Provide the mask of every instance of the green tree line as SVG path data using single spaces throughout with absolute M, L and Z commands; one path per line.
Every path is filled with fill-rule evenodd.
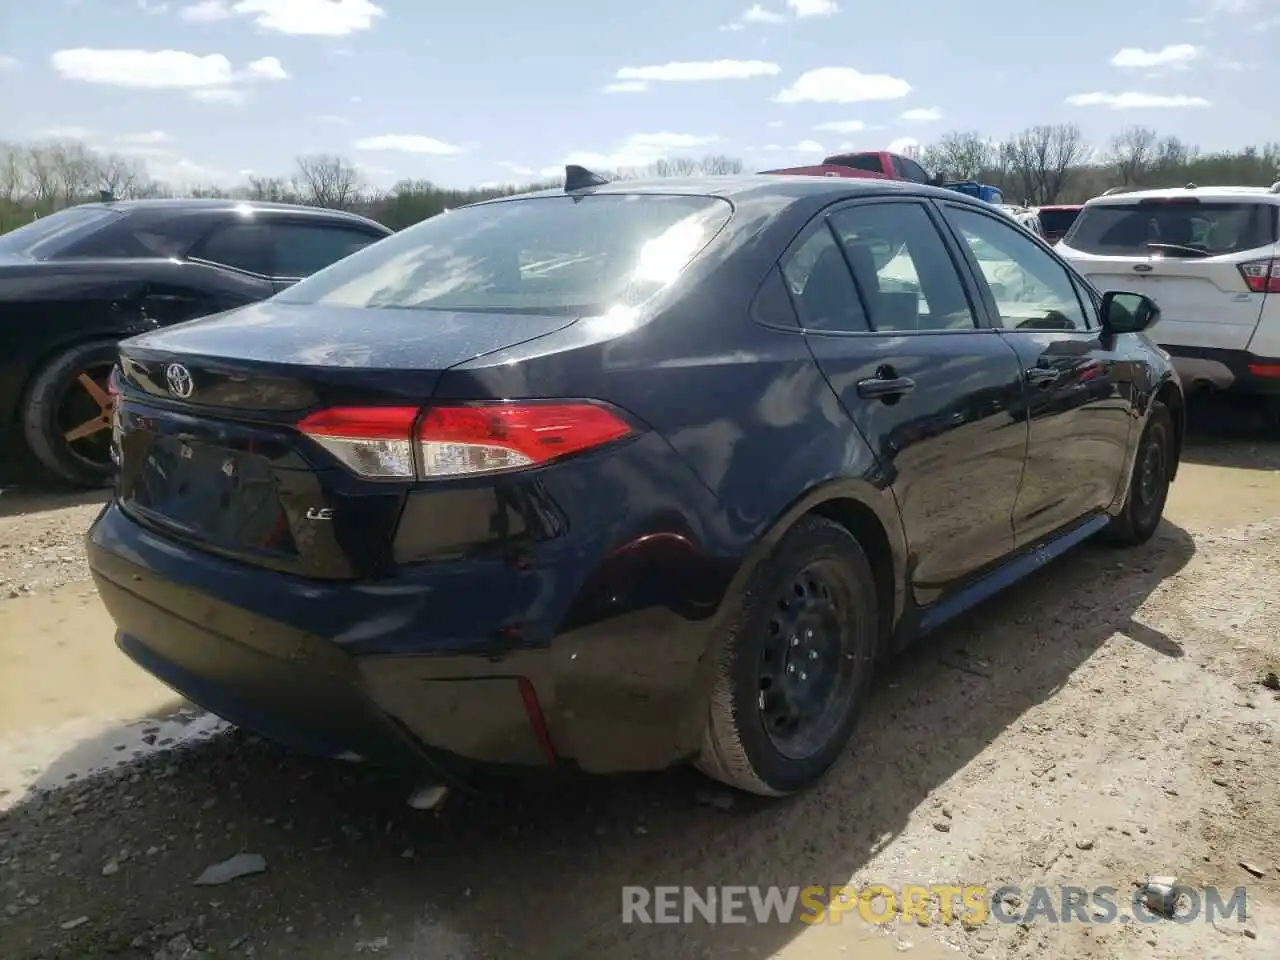
M 356 211 L 398 230 L 453 207 L 537 188 L 558 186 L 556 182 L 457 189 L 442 187 L 422 179 L 406 179 L 385 190 L 370 185 L 356 164 L 340 155 L 316 154 L 297 157 L 292 172 L 274 177 L 251 176 L 239 184 L 214 184 L 178 189 L 151 176 L 144 158 L 104 151 L 76 139 L 28 143 L 0 143 L 0 233 L 72 204 L 96 200 L 104 193 L 120 199 L 181 196 L 223 197 L 301 203 Z M 1268 143 L 1227 151 L 1205 152 L 1181 139 L 1143 126 L 1128 127 L 1104 144 L 1091 144 L 1075 124 L 1037 125 L 999 141 L 976 131 L 954 131 L 910 152 L 931 174 L 950 179 L 976 179 L 1001 187 L 1008 201 L 1033 205 L 1081 202 L 1110 188 L 1180 186 L 1185 184 L 1269 186 L 1280 179 L 1280 143 Z M 663 159 L 643 168 L 601 172 L 614 177 L 662 177 L 743 172 L 742 160 L 724 156 Z

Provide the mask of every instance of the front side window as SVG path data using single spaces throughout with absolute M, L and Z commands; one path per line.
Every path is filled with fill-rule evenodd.
M 945 208 L 946 217 L 975 259 L 995 301 L 1001 326 L 1008 329 L 1088 330 L 1088 325 L 1069 273 L 1054 257 L 1015 226 L 976 211 L 948 204 Z
M 571 315 L 602 313 L 616 306 L 635 306 L 672 281 L 727 223 L 733 212 L 727 200 L 708 196 L 641 194 L 601 194 L 582 196 L 539 197 L 479 204 L 440 214 L 341 260 L 277 296 L 280 302 L 355 307 Z

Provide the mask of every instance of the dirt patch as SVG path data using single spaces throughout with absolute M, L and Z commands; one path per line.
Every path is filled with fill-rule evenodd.
M 174 710 L 173 698 L 113 652 L 108 621 L 80 579 L 82 566 L 46 557 L 2 576 L 31 578 L 32 589 L 0 604 L 0 755 L 11 782 L 0 813 L 0 955 L 9 960 L 94 957 L 455 958 L 934 956 L 945 949 L 996 960 L 1280 957 L 1280 700 L 1262 681 L 1277 662 L 1280 507 L 1280 446 L 1248 438 L 1193 445 L 1170 500 L 1167 523 L 1147 547 L 1123 553 L 1087 545 L 916 649 L 882 674 L 858 733 L 858 743 L 816 791 L 781 803 L 721 794 L 692 772 L 614 780 L 522 784 L 504 791 L 453 795 L 438 814 L 415 813 L 404 806 L 409 785 L 358 767 L 308 762 L 241 734 L 202 728 L 194 714 L 170 727 L 125 722 Z M 875 930 L 851 917 L 839 925 L 620 925 L 623 885 L 985 884 L 989 886 L 1115 886 L 1122 902 L 1151 875 L 1174 875 L 1183 883 L 1248 888 L 1245 924 L 913 923 L 901 919 Z M 0 535 L 79 537 L 97 507 L 87 504 L 0 518 Z M 216 888 L 191 885 L 204 868 L 240 852 L 261 854 L 267 871 Z M 86 780 L 61 759 L 87 742 L 96 756 L 124 742 L 118 773 Z M 197 729 L 184 749 L 162 749 L 178 726 Z

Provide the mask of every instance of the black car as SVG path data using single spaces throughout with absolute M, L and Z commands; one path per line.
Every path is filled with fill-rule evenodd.
M 126 655 L 211 712 L 302 750 L 416 767 L 430 783 L 494 765 L 634 772 L 690 761 L 729 784 L 768 796 L 810 786 L 846 746 L 875 663 L 1095 534 L 1137 545 L 1155 532 L 1184 438 L 1182 386 L 1166 359 L 1141 332 L 1157 313 L 1140 294 L 1097 293 L 1044 244 L 985 204 L 947 190 L 904 182 L 767 175 L 612 185 L 571 169 L 566 188 L 464 207 L 412 227 L 259 305 L 134 338 L 122 344 L 118 489 L 87 537 L 91 567 Z M 996 303 L 972 247 L 980 242 L 986 266 L 1002 250 L 1004 280 L 1024 270 L 1018 303 Z
M 97 486 L 110 480 L 112 467 L 109 455 L 111 401 L 106 385 L 120 338 L 261 300 L 393 231 L 375 222 L 349 213 L 300 206 L 226 200 L 146 200 L 85 204 L 65 209 L 0 236 L 0 435 L 4 447 L 23 441 L 45 467 L 68 483 Z

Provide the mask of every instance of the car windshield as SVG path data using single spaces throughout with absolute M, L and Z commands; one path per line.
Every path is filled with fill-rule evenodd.
M 349 257 L 295 285 L 275 298 L 280 302 L 374 308 L 578 315 L 638 304 L 671 281 L 729 220 L 733 209 L 727 201 L 709 196 L 637 194 L 537 197 L 468 206 L 432 218 Z
M 1079 209 L 1051 209 L 1041 208 L 1038 212 L 1041 228 L 1048 233 L 1065 233 L 1075 221 L 1079 215 Z
M 1196 254 L 1211 256 L 1234 253 L 1268 246 L 1277 241 L 1277 208 L 1274 204 L 1234 201 L 1209 202 L 1193 200 L 1094 205 L 1085 207 L 1064 241 L 1068 247 L 1086 253 L 1117 256 L 1146 256 L 1156 253 L 1176 253 L 1180 249 Z
M 13 255 L 39 257 L 48 253 L 54 253 L 63 242 L 80 236 L 91 227 L 115 216 L 114 212 L 103 207 L 71 207 L 38 219 L 7 233 L 0 234 L 0 255 Z

